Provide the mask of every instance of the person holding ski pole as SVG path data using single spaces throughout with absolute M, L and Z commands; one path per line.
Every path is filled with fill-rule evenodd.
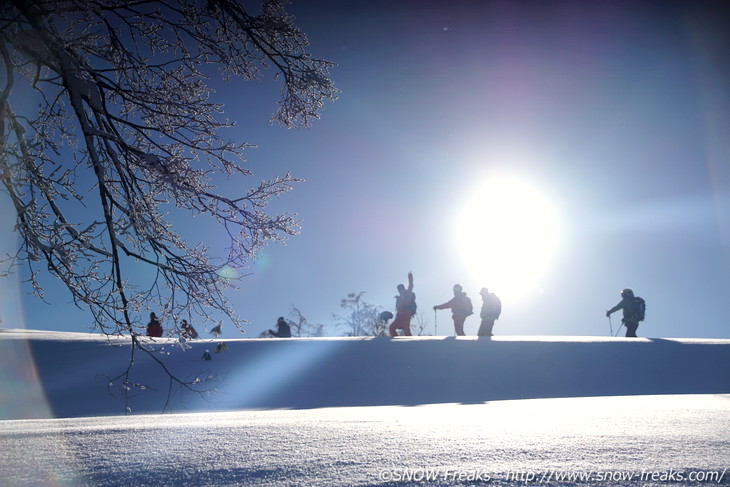
M 456 336 L 465 336 L 464 327 L 465 319 L 473 313 L 473 307 L 470 299 L 462 289 L 461 284 L 455 284 L 453 288 L 454 297 L 447 302 L 433 307 L 434 310 L 447 309 L 451 309 L 455 332 Z
M 273 330 L 269 330 L 270 335 L 274 337 L 283 338 L 289 338 L 292 336 L 291 331 L 291 327 L 287 322 L 284 317 L 279 317 L 277 320 L 276 327 L 277 327 L 276 331 Z
M 498 319 L 501 313 L 501 300 L 494 293 L 490 293 L 486 287 L 481 289 L 480 294 L 482 298 L 483 302 L 480 314 L 481 322 L 477 335 L 491 337 L 495 320 Z
M 403 335 L 408 336 L 412 336 L 410 325 L 411 318 L 416 314 L 416 296 L 413 292 L 414 283 L 413 276 L 413 272 L 408 272 L 408 285 L 407 289 L 403 284 L 398 284 L 397 289 L 399 294 L 395 296 L 396 300 L 396 313 L 395 318 L 389 327 L 389 332 L 392 337 L 399 336 L 397 330 L 399 329 L 403 330 Z
M 643 299 L 639 297 L 635 297 L 633 291 L 627 288 L 621 292 L 622 300 L 614 307 L 606 311 L 606 316 L 610 318 L 610 315 L 620 309 L 623 309 L 623 315 L 622 322 L 626 327 L 626 337 L 637 337 L 636 332 L 640 321 L 644 320 L 645 308 L 645 303 Z

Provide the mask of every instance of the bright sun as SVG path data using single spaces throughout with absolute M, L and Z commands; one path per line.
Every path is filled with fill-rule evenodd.
M 494 177 L 486 180 L 466 202 L 456 222 L 455 234 L 457 247 L 466 267 L 470 270 L 472 280 L 498 294 L 503 300 L 514 301 L 540 289 L 540 280 L 552 261 L 559 243 L 560 230 L 556 213 L 551 202 L 534 187 L 518 179 L 503 177 Z

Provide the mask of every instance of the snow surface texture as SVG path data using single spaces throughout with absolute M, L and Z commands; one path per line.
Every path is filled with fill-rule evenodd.
M 173 385 L 173 394 L 168 404 L 169 380 L 157 364 L 144 354 L 136 351 L 131 380 L 141 386 L 131 389 L 128 402 L 124 402 L 121 381 L 109 382 L 127 368 L 130 357 L 129 338 L 112 339 L 90 334 L 4 330 L 0 332 L 0 355 L 4 363 L 4 390 L 14 392 L 5 396 L 0 413 L 0 419 L 71 417 L 140 413 L 215 411 L 258 408 L 303 408 L 461 403 L 473 404 L 496 400 L 539 398 L 636 395 L 730 393 L 730 340 L 537 337 L 500 337 L 492 339 L 428 337 L 418 338 L 243 339 L 226 341 L 229 350 L 215 353 L 216 341 L 192 340 L 185 350 L 172 339 L 147 339 L 172 372 L 184 380 L 210 379 L 211 394 L 182 393 Z M 203 360 L 205 349 L 210 351 L 212 360 Z
M 51 485 L 76 486 L 319 486 L 408 486 L 515 485 L 606 486 L 729 485 L 730 395 L 672 395 L 503 401 L 474 405 L 441 404 L 412 407 L 394 406 L 127 416 L 0 422 L 0 480 L 3 486 Z
M 193 394 L 174 394 L 171 411 L 293 407 L 310 409 L 157 414 L 164 408 L 168 385 L 156 364 L 137 352 L 132 377 L 147 388 L 133 391 L 130 415 L 102 416 L 126 411 L 118 386 L 108 387 L 108 377 L 121 373 L 129 362 L 129 338 L 109 340 L 92 334 L 1 330 L 0 485 L 100 486 L 155 485 L 198 486 L 257 485 L 265 486 L 456 485 L 730 485 L 730 445 L 730 340 L 672 340 L 605 338 L 501 337 L 490 340 L 472 338 L 322 339 L 228 340 L 228 351 L 215 354 L 216 341 L 191 341 L 187 350 L 171 340 L 157 340 L 154 344 L 174 372 L 187 378 L 214 376 L 219 390 L 204 398 Z M 211 350 L 212 361 L 202 360 L 204 350 Z

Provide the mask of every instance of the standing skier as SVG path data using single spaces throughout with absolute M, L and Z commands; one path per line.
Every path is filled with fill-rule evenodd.
M 624 289 L 621 293 L 622 299 L 618 304 L 606 312 L 607 318 L 614 312 L 623 309 L 623 315 L 622 322 L 626 327 L 626 337 L 637 337 L 636 332 L 640 321 L 644 320 L 645 307 L 645 303 L 643 299 L 639 297 L 635 297 L 632 289 Z
M 498 319 L 501 313 L 501 300 L 494 293 L 490 293 L 486 287 L 481 289 L 480 294 L 482 298 L 483 302 L 480 314 L 481 322 L 477 335 L 480 336 L 493 336 L 492 332 L 495 320 Z
M 454 297 L 449 301 L 443 304 L 434 306 L 433 310 L 446 309 L 452 309 L 452 317 L 454 324 L 455 332 L 457 336 L 465 336 L 464 327 L 465 319 L 473 313 L 473 307 L 470 299 L 462 289 L 461 284 L 455 284 L 453 288 Z
M 397 289 L 399 294 L 395 296 L 396 300 L 396 315 L 394 320 L 389 327 L 390 336 L 399 336 L 397 330 L 399 329 L 403 330 L 403 335 L 408 336 L 412 336 L 410 328 L 410 321 L 412 317 L 416 312 L 416 296 L 413 292 L 414 283 L 413 276 L 413 272 L 408 272 L 408 289 L 402 284 L 398 284 Z

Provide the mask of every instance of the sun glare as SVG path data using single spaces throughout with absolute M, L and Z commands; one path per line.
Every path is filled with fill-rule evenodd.
M 518 179 L 499 177 L 487 179 L 466 202 L 457 219 L 455 233 L 457 248 L 473 280 L 495 292 L 504 300 L 515 301 L 533 292 L 539 292 L 542 278 L 552 261 L 558 247 L 560 232 L 556 213 L 550 200 L 534 187 Z

